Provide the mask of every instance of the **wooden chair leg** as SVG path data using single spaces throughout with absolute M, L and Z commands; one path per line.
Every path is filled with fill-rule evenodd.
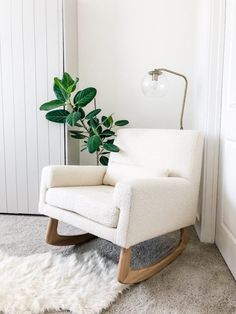
M 131 258 L 131 247 L 127 249 L 121 248 L 120 258 L 118 268 L 118 281 L 125 284 L 132 284 L 140 282 L 149 278 L 164 268 L 176 259 L 178 255 L 180 255 L 185 248 L 189 240 L 189 234 L 187 228 L 180 229 L 180 240 L 178 245 L 166 256 L 159 260 L 154 264 L 150 266 L 143 268 L 132 270 L 130 266 Z
M 46 238 L 46 242 L 49 244 L 57 246 L 62 246 L 80 244 L 88 241 L 94 238 L 96 238 L 97 237 L 93 235 L 88 233 L 87 234 L 77 235 L 59 235 L 57 231 L 58 225 L 58 220 L 51 218 L 49 218 L 48 226 L 47 231 Z

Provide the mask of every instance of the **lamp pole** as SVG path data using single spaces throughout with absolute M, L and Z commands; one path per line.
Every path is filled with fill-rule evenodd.
M 183 78 L 185 82 L 184 96 L 183 97 L 182 105 L 180 119 L 180 129 L 183 130 L 183 119 L 185 107 L 187 93 L 188 87 L 188 82 L 187 77 L 182 74 L 168 69 L 162 68 L 158 68 L 160 69 L 154 69 L 154 70 L 149 72 L 150 75 L 152 75 L 152 80 L 158 81 L 158 76 L 162 74 L 162 72 L 166 72 Z

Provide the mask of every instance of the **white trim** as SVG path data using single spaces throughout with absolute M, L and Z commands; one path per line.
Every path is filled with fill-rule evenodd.
M 78 76 L 78 5 L 77 0 L 73 0 L 67 1 L 68 0 L 63 0 L 63 23 L 64 37 L 63 35 L 64 43 L 64 71 L 69 72 L 74 78 Z M 66 163 L 70 165 L 76 165 L 80 163 L 80 141 L 72 139 L 69 134 L 69 130 L 72 127 L 65 126 L 65 130 L 66 136 L 65 140 L 66 142 Z
M 207 84 L 207 102 L 205 132 L 206 140 L 205 144 L 204 161 L 202 209 L 201 218 L 196 225 L 196 229 L 198 233 L 200 240 L 204 242 L 215 242 L 215 230 L 216 216 L 217 196 L 218 174 L 219 149 L 220 139 L 221 110 L 222 94 L 223 63 L 224 47 L 225 15 L 226 0 L 211 0 L 210 5 L 210 23 L 209 46 L 209 62 Z

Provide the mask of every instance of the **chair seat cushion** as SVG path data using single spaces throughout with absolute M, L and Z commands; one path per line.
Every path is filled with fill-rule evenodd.
M 116 228 L 118 223 L 119 214 L 119 210 L 115 206 L 113 202 L 113 195 L 114 187 L 108 186 L 100 185 L 102 186 L 91 186 L 69 187 L 63 187 L 51 188 L 47 190 L 46 197 L 46 203 L 50 205 L 54 206 L 70 211 L 74 212 L 82 216 L 106 226 Z

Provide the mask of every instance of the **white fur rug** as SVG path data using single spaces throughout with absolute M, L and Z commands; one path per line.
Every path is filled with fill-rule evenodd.
M 91 252 L 78 255 L 74 254 L 66 256 L 58 255 L 51 253 L 37 254 L 25 257 L 20 257 L 10 256 L 0 251 L 0 310 L 5 314 L 34 314 L 43 313 L 47 310 L 55 311 L 68 310 L 75 314 L 92 314 L 99 313 L 106 308 L 117 298 L 118 294 L 128 287 L 117 282 L 116 277 L 117 265 L 100 257 L 96 252 Z

